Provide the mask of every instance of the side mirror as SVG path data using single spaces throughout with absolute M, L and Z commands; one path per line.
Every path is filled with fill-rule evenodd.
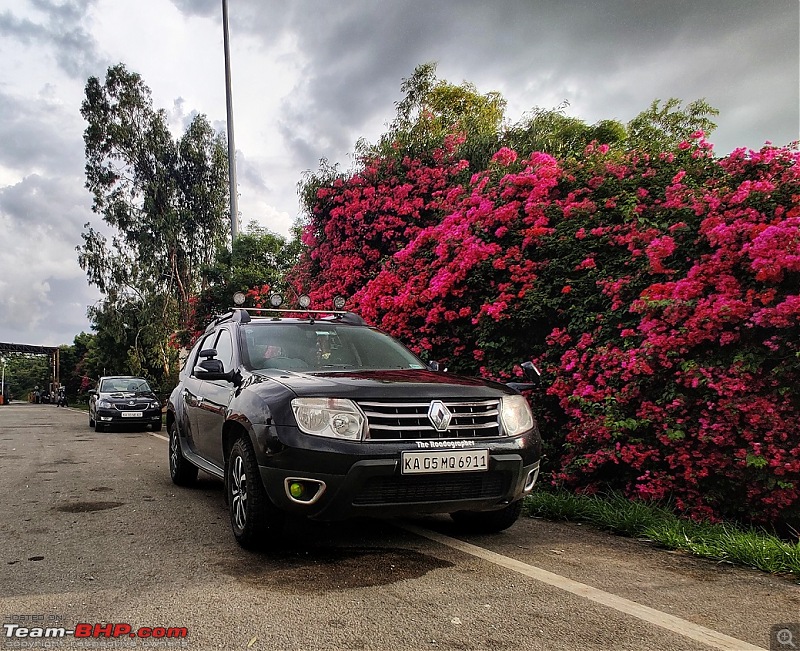
M 518 391 L 524 391 L 538 388 L 541 384 L 541 373 L 537 366 L 530 361 L 526 361 L 521 364 L 527 382 L 509 382 L 505 384 L 510 387 Z
M 92 396 L 97 396 L 98 394 L 97 390 L 93 389 L 90 389 L 87 393 Z
M 529 361 L 524 361 L 521 365 L 526 378 L 529 382 L 536 383 L 541 382 L 541 372 L 538 368 L 533 362 Z
M 212 359 L 203 359 L 195 368 L 195 375 L 198 377 L 204 376 L 210 373 L 213 374 L 217 374 L 224 373 L 224 368 L 222 360 Z
M 427 363 L 427 368 L 432 371 L 436 372 L 440 371 L 446 373 L 448 369 L 446 367 L 442 368 L 442 367 L 438 361 L 433 360 Z
M 225 372 L 222 360 L 212 359 L 205 359 L 194 367 L 193 373 L 196 378 L 202 380 L 222 380 L 236 384 L 242 379 L 236 371 Z
M 216 357 L 217 353 L 216 349 L 204 349 L 199 352 L 198 356 L 201 358 L 212 358 Z

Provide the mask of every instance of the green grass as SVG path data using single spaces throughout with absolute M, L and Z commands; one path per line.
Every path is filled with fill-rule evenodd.
M 762 530 L 727 524 L 700 523 L 680 518 L 670 510 L 661 506 L 630 500 L 618 494 L 587 496 L 575 495 L 565 491 L 553 492 L 539 491 L 526 498 L 525 511 L 531 516 L 554 520 L 581 521 L 621 535 L 650 540 L 669 549 L 681 550 L 720 562 L 736 563 L 775 574 L 791 574 L 800 579 L 800 541 L 789 542 Z

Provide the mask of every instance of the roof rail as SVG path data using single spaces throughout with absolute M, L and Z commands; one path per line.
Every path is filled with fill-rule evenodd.
M 244 308 L 231 308 L 230 311 L 223 314 L 216 315 L 211 323 L 206 327 L 205 332 L 207 333 L 221 323 L 228 321 L 240 323 L 247 323 L 251 321 L 250 315 Z
M 264 313 L 266 318 L 279 319 L 281 314 L 287 314 L 308 315 L 310 319 L 314 319 L 316 315 L 327 315 L 332 317 L 337 320 L 349 325 L 367 325 L 363 318 L 352 312 L 333 310 L 313 310 L 298 308 L 294 309 L 290 308 L 228 308 L 232 311 L 222 316 L 223 320 L 230 319 L 244 323 L 250 322 L 252 318 L 249 312 Z M 215 323 L 209 327 L 214 327 Z

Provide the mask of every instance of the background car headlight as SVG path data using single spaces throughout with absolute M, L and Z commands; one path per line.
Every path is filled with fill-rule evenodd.
M 511 436 L 515 436 L 533 428 L 534 424 L 533 414 L 527 401 L 522 395 L 504 396 L 501 401 L 501 419 L 506 435 Z
M 318 436 L 355 440 L 362 440 L 366 418 L 352 400 L 333 398 L 294 398 L 291 404 L 299 429 L 305 433 Z
M 105 400 L 101 400 L 97 402 L 97 407 L 102 408 L 111 408 L 113 404 L 109 401 Z

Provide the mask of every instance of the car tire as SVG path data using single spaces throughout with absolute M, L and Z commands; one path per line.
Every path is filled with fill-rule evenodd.
M 177 425 L 174 421 L 169 428 L 169 464 L 171 479 L 176 485 L 183 486 L 187 486 L 191 485 L 196 481 L 198 473 L 198 468 L 192 464 L 183 456 L 178 435 Z
M 94 418 L 90 417 L 92 416 L 90 414 L 89 421 L 89 426 L 90 428 L 94 428 L 95 426 L 95 422 Z
M 155 432 L 160 432 L 162 429 L 162 423 L 160 422 L 156 424 L 153 424 L 152 427 L 152 431 Z
M 105 426 L 99 422 L 96 421 L 94 424 L 94 428 L 96 432 L 103 432 L 105 428 Z
M 523 501 L 520 499 L 499 510 L 483 512 L 467 511 L 462 511 L 451 513 L 451 517 L 458 526 L 463 530 L 475 533 L 494 533 L 502 531 L 513 525 L 519 517 L 522 511 Z
M 276 507 L 270 500 L 263 485 L 254 451 L 248 438 L 242 436 L 235 443 L 229 456 L 226 471 L 226 494 L 233 533 L 239 545 L 246 549 L 260 549 L 270 542 L 270 536 L 279 534 L 285 522 L 285 514 Z

